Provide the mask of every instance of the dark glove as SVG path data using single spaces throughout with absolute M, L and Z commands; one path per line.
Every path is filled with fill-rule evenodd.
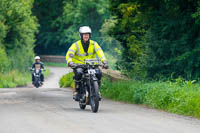
M 108 69 L 109 67 L 107 61 L 103 61 L 103 67 L 104 69 Z
M 68 66 L 73 68 L 76 67 L 76 64 L 71 61 L 71 62 L 68 63 Z

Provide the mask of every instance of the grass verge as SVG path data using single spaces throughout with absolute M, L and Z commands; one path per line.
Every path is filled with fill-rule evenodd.
M 27 83 L 31 81 L 31 76 L 28 72 L 21 74 L 23 73 L 21 73 L 17 70 L 13 70 L 5 74 L 0 74 L 0 88 L 14 88 L 18 86 L 23 86 L 27 84 Z
M 160 109 L 173 113 L 200 118 L 200 83 L 194 83 L 191 81 L 185 81 L 181 79 L 178 79 L 174 81 L 169 81 L 163 82 L 155 81 L 149 82 L 129 80 L 130 81 L 114 81 L 109 77 L 104 77 L 102 80 L 102 85 L 100 89 L 101 92 L 104 97 L 118 101 L 122 101 L 130 103 L 139 104 L 143 104 L 156 109 Z M 73 82 L 72 78 L 74 73 L 70 73 L 63 76 L 60 81 L 60 86 L 63 87 L 71 87 L 73 86 Z
M 44 73 L 44 77 L 46 78 L 50 76 L 51 72 L 49 68 L 47 66 L 46 69 L 43 73 Z
M 31 74 L 30 72 L 26 72 L 22 73 L 17 70 L 13 70 L 5 74 L 1 74 L 0 72 L 0 88 L 13 88 L 28 85 L 26 84 L 31 83 Z M 50 69 L 47 68 L 45 72 L 44 73 L 45 78 L 47 78 L 50 74 Z
M 113 99 L 118 101 L 122 101 L 131 103 L 140 104 L 144 104 L 148 106 L 153 108 L 165 110 L 165 111 L 178 114 L 200 118 L 200 84 L 198 83 L 193 84 L 191 81 L 187 81 L 181 80 L 173 82 L 169 81 L 165 82 L 160 82 L 156 81 L 152 82 L 130 81 L 126 81 L 112 82 L 112 80 L 108 77 L 103 79 L 101 90 L 102 95 L 107 98 Z
M 73 78 L 74 74 L 75 73 L 71 72 L 67 74 L 66 74 L 62 77 L 61 78 L 59 82 L 59 86 L 62 88 L 64 88 L 69 87 L 74 88 L 74 82 Z

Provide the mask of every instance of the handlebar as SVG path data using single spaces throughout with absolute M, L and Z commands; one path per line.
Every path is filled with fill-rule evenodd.
M 31 71 L 37 70 L 34 68 L 29 68 L 30 72 Z M 44 69 L 39 69 L 42 71 L 47 71 Z
M 82 61 L 78 59 L 74 58 L 75 59 L 78 61 L 82 62 L 84 64 L 75 64 L 75 66 L 70 68 L 75 69 L 79 67 L 86 68 L 92 66 L 96 66 L 94 67 L 102 66 L 100 67 L 104 68 L 104 66 L 99 59 L 86 59 L 83 61 Z
M 76 64 L 76 66 L 72 67 L 72 69 L 81 68 L 85 68 L 93 66 L 95 67 L 99 67 L 99 66 L 103 67 L 103 65 L 101 64 L 93 64 L 95 65 L 87 64 Z

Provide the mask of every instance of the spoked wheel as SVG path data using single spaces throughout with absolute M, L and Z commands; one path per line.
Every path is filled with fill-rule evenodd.
M 38 81 L 35 82 L 35 87 L 38 88 L 39 88 L 40 85 Z
M 86 100 L 85 96 L 86 98 L 85 94 L 79 94 L 79 101 L 80 99 L 79 104 L 80 109 L 84 110 L 86 107 Z M 82 99 L 82 100 L 81 101 L 81 99 Z
M 92 111 L 92 112 L 96 113 L 98 111 L 99 105 L 99 89 L 98 82 L 96 81 L 94 81 L 92 88 L 93 86 L 92 90 L 91 94 L 92 92 L 91 96 L 92 95 L 90 98 L 90 103 Z
M 39 88 L 40 84 L 39 82 L 39 78 L 35 77 L 34 82 L 34 86 L 37 88 Z

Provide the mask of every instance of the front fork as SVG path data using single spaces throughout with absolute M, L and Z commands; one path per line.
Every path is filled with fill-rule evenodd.
M 90 77 L 88 81 L 88 84 L 90 96 L 91 98 L 93 96 L 92 89 L 92 87 L 94 83 L 94 81 L 97 81 L 98 83 L 98 80 L 96 76 L 94 75 L 90 75 Z

